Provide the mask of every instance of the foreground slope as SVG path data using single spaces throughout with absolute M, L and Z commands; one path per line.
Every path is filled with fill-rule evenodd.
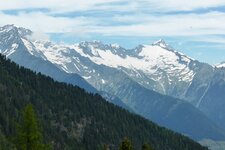
M 40 118 L 47 141 L 53 141 L 55 149 L 84 149 L 91 150 L 96 149 L 103 144 L 108 144 L 113 149 L 117 149 L 117 147 L 122 138 L 126 136 L 133 140 L 132 141 L 136 149 L 144 142 L 150 143 L 156 150 L 202 150 L 206 149 L 193 141 L 181 135 L 160 127 L 155 124 L 140 117 L 124 110 L 107 102 L 98 95 L 89 94 L 78 87 L 56 82 L 50 78 L 39 74 L 36 74 L 7 60 L 2 56 L 0 56 L 0 124 L 0 128 L 5 135 L 8 136 L 14 132 L 13 122 L 20 118 L 19 110 L 28 103 L 32 103 L 34 106 Z

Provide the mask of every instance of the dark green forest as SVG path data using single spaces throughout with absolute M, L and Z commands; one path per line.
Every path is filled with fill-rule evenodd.
M 126 136 L 131 141 L 132 147 L 136 150 L 142 149 L 143 143 L 148 143 L 155 150 L 204 150 L 208 149 L 201 146 L 201 145 L 186 137 L 159 126 L 135 114 L 133 114 L 106 101 L 100 96 L 96 94 L 91 94 L 78 87 L 55 81 L 49 77 L 41 75 L 40 73 L 35 73 L 23 67 L 20 67 L 3 56 L 0 56 L 0 150 L 4 150 L 13 149 L 12 137 L 16 136 L 16 123 L 21 121 L 22 115 L 23 117 L 21 110 L 28 104 L 32 104 L 33 107 L 39 121 L 39 126 L 43 134 L 44 143 L 51 143 L 55 150 L 96 150 L 104 149 L 105 144 L 111 150 L 118 150 L 121 142 Z

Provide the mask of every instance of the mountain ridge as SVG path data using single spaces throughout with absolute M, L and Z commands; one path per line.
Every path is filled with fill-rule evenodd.
M 199 102 L 199 98 L 205 93 L 210 82 L 211 76 L 205 79 L 200 76 L 206 72 L 210 72 L 208 75 L 212 73 L 210 69 L 214 69 L 210 65 L 201 63 L 188 57 L 183 54 L 176 51 L 171 48 L 162 40 L 152 45 L 141 45 L 131 50 L 127 50 L 117 45 L 111 45 L 104 44 L 98 41 L 88 42 L 83 42 L 74 45 L 58 44 L 49 41 L 37 40 L 29 40 L 26 34 L 22 34 L 18 37 L 23 39 L 22 44 L 25 48 L 21 50 L 28 50 L 29 58 L 22 55 L 12 56 L 18 53 L 14 48 L 13 52 L 6 56 L 21 65 L 37 71 L 43 72 L 48 75 L 63 82 L 71 83 L 74 77 L 67 78 L 68 74 L 77 74 L 84 79 L 93 87 L 99 91 L 103 91 L 119 98 L 121 106 L 125 107 L 124 104 L 135 112 L 142 115 L 147 118 L 176 131 L 186 134 L 195 139 L 209 138 L 214 139 L 223 139 L 224 135 L 222 130 L 207 117 L 192 105 L 196 106 Z M 10 51 L 14 43 L 6 41 L 1 45 L 5 46 L 5 51 Z M 55 69 L 59 72 L 63 73 L 60 77 L 56 77 Z M 190 128 L 190 125 L 200 129 L 194 132 L 194 128 Z M 207 135 L 203 133 L 208 131 L 215 132 Z M 189 98 L 184 101 L 176 98 Z M 182 126 L 179 124 L 179 117 L 182 121 Z M 158 103 L 158 106 L 152 107 L 154 103 Z M 54 68 L 52 72 L 49 72 L 50 68 Z M 46 67 L 46 61 L 50 67 Z M 143 64 L 146 65 L 143 71 Z M 205 129 L 200 127 L 205 125 Z M 41 67 L 37 64 L 43 64 Z M 190 118 L 188 121 L 184 118 Z M 10 35 L 7 31 L 5 34 Z M 27 59 L 24 63 L 25 57 Z M 186 130 L 188 127 L 189 131 Z M 75 86 L 77 81 L 75 81 Z M 157 94 L 157 92 L 162 94 Z

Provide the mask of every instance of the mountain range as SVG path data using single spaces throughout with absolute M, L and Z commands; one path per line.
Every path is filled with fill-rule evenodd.
M 40 73 L 36 73 L 30 70 L 20 66 L 0 54 L 0 150 L 9 150 L 16 149 L 13 145 L 19 141 L 14 139 L 18 130 L 19 122 L 23 119 L 21 110 L 28 105 L 33 107 L 35 111 L 35 115 L 38 119 L 38 125 L 42 133 L 43 133 L 44 143 L 48 143 L 51 145 L 49 149 L 60 150 L 103 150 L 106 145 L 111 150 L 118 150 L 120 142 L 125 138 L 129 138 L 134 149 L 140 149 L 143 144 L 146 143 L 150 144 L 155 150 L 179 150 L 183 149 L 192 150 L 207 150 L 208 148 L 202 146 L 198 143 L 182 135 L 158 126 L 154 123 L 144 118 L 112 104 L 103 99 L 100 95 L 89 93 L 77 86 L 73 86 L 70 84 L 56 82 L 52 78 L 45 76 Z M 24 126 L 26 131 L 33 133 L 32 123 Z M 19 137 L 26 139 L 33 139 L 31 138 L 27 138 L 30 134 L 23 134 Z M 31 149 L 43 149 L 38 147 L 34 144 Z
M 113 103 L 125 108 L 159 124 L 173 130 L 184 134 L 196 140 L 208 139 L 217 140 L 225 140 L 225 103 L 224 99 L 225 81 L 225 69 L 222 64 L 215 66 L 200 62 L 189 57 L 175 50 L 164 41 L 160 40 L 149 45 L 140 45 L 132 49 L 126 49 L 116 44 L 104 44 L 99 41 L 83 42 L 76 44 L 60 44 L 44 40 L 33 40 L 32 35 L 33 31 L 12 25 L 7 25 L 0 28 L 0 53 L 1 53 L 18 64 L 37 72 L 40 72 L 53 78 L 58 81 L 77 85 L 92 93 L 98 93 Z

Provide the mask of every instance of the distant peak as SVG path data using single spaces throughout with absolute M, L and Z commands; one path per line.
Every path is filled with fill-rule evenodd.
M 3 31 L 8 32 L 8 31 L 17 29 L 17 27 L 13 24 L 9 24 L 11 25 L 6 25 L 2 27 L 0 27 L 0 31 Z
M 0 31 L 3 32 L 10 32 L 19 33 L 20 36 L 24 37 L 28 35 L 31 35 L 32 33 L 32 31 L 31 30 L 20 27 L 17 27 L 13 24 L 10 24 L 6 25 L 2 27 L 0 27 Z
M 109 45 L 113 48 L 114 48 L 118 49 L 122 47 L 118 44 L 116 43 L 114 43 Z
M 162 39 L 159 40 L 154 42 L 153 43 L 152 45 L 156 46 L 155 45 L 159 46 L 163 48 L 168 48 L 170 46 Z
M 102 42 L 97 40 L 93 40 L 91 41 L 82 41 L 79 43 L 84 44 L 102 44 Z
M 13 24 L 7 24 L 9 25 L 5 25 L 1 28 L 14 28 L 16 26 Z

